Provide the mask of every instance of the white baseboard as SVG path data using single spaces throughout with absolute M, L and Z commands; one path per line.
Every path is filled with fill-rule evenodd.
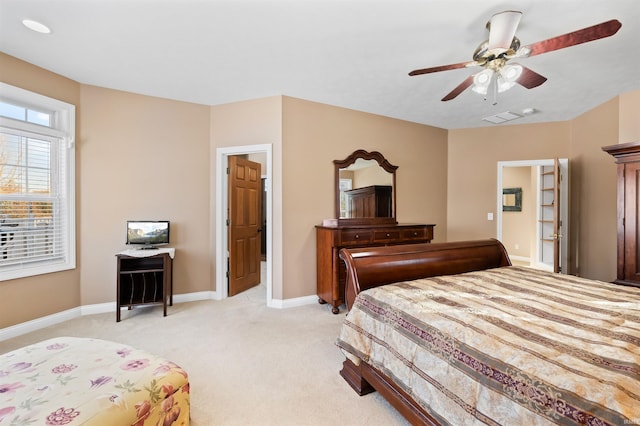
M 80 307 L 81 313 L 82 316 L 112 312 L 115 313 L 116 309 L 116 305 L 115 301 L 111 302 L 99 304 L 85 305 Z
M 315 295 L 311 296 L 306 296 L 290 299 L 272 299 L 271 304 L 269 304 L 269 307 L 281 309 L 285 309 L 290 308 L 302 306 L 311 304 L 318 303 L 318 296 Z
M 215 292 L 206 291 L 204 292 L 197 292 L 185 294 L 174 295 L 173 298 L 174 303 L 182 303 L 203 300 L 208 300 L 215 299 Z M 88 315 L 115 312 L 117 303 L 113 302 L 99 304 L 87 305 L 81 307 L 81 315 Z
M 86 305 L 32 320 L 12 326 L 0 329 L 0 341 L 2 341 L 53 325 L 85 315 L 91 315 L 105 313 L 115 313 L 116 307 L 116 302 L 110 302 L 97 304 Z M 314 295 L 285 300 L 277 299 L 273 299 L 269 307 L 283 309 L 317 303 L 318 298 Z M 174 303 L 181 303 L 205 300 L 218 300 L 218 296 L 216 292 L 212 291 L 205 291 L 191 293 L 174 295 L 173 298 Z
M 72 319 L 82 316 L 82 309 L 78 307 L 43 317 L 32 320 L 12 326 L 0 329 L 0 341 L 6 340 L 15 337 L 34 331 Z M 115 309 L 115 303 L 114 305 L 114 311 Z
M 203 292 L 198 292 L 183 294 L 174 295 L 173 299 L 175 303 L 181 303 L 197 301 L 204 300 L 218 300 L 216 291 L 201 291 Z

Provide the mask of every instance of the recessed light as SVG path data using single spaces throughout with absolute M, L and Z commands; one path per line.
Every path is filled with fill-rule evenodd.
M 36 32 L 44 34 L 49 34 L 51 33 L 51 29 L 45 25 L 37 21 L 32 20 L 28 19 L 24 19 L 22 22 L 26 27 Z

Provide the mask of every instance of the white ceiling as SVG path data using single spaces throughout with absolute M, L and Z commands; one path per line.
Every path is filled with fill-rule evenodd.
M 533 107 L 539 112 L 516 120 L 513 124 L 568 120 L 622 93 L 640 89 L 640 3 L 636 0 L 441 0 L 323 1 L 215 0 L 0 0 L 0 51 L 86 84 L 208 105 L 215 105 L 277 95 L 300 98 L 449 129 L 494 126 L 481 118 L 507 111 L 518 112 Z M 407 75 L 410 70 L 471 60 L 474 50 L 488 35 L 485 25 L 493 13 L 505 10 L 519 10 L 524 13 L 516 34 L 525 45 L 613 19 L 621 21 L 622 29 L 611 37 L 518 61 L 549 79 L 545 84 L 530 90 L 518 86 L 500 95 L 496 107 L 469 89 L 450 102 L 439 101 L 477 68 L 469 68 L 411 77 Z M 35 34 L 20 23 L 25 17 L 47 24 L 54 31 L 49 35 Z

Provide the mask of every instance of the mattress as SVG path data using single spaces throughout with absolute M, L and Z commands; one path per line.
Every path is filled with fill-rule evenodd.
M 189 425 L 189 385 L 187 373 L 175 363 L 141 350 L 115 342 L 89 338 L 58 337 L 27 346 L 0 356 L 0 424 L 23 425 L 93 425 L 98 426 L 139 425 Z
M 640 289 L 517 267 L 505 267 L 456 275 L 428 278 L 378 287 L 361 292 L 345 319 L 337 344 L 353 363 L 365 362 L 383 373 L 412 397 L 416 403 L 439 422 L 446 425 L 502 424 L 506 425 L 577 424 L 619 425 L 640 423 Z

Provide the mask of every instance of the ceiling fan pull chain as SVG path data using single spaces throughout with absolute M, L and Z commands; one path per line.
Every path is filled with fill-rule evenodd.
M 498 83 L 497 85 L 498 74 L 495 70 L 491 75 L 489 84 L 484 98 L 485 102 L 490 95 L 492 98 L 492 105 L 497 105 Z
M 498 91 L 497 77 L 497 73 L 494 73 L 495 76 L 492 88 L 493 99 L 492 104 L 493 105 L 495 106 L 498 103 L 497 98 L 499 90 Z

